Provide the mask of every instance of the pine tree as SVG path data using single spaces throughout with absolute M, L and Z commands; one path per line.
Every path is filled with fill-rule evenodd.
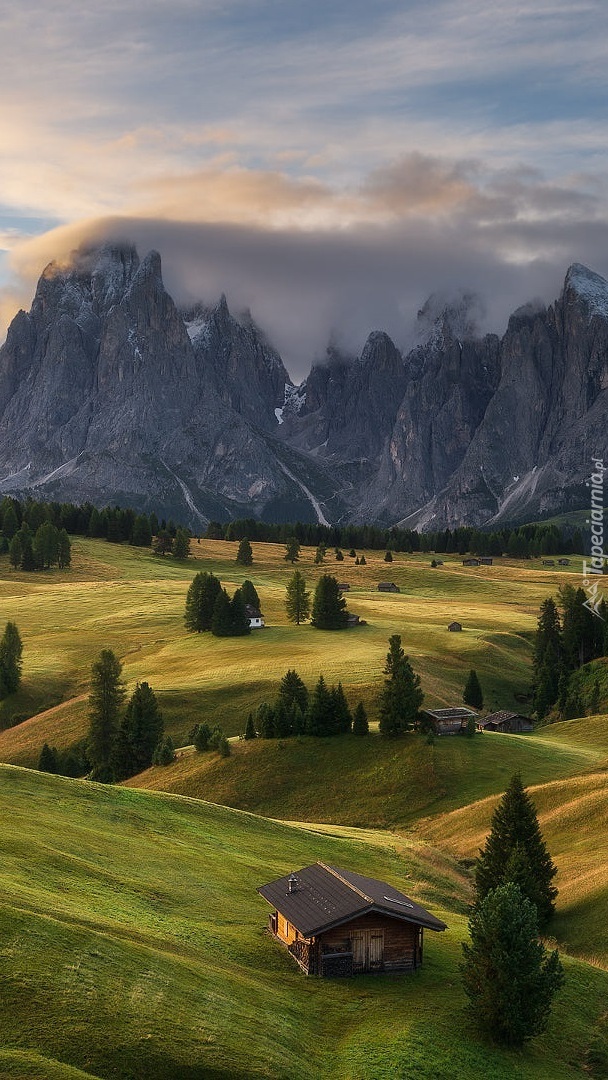
M 64 527 L 59 531 L 58 542 L 58 565 L 60 569 L 65 569 L 69 567 L 71 563 L 71 544 L 68 533 Z
M 258 610 L 261 608 L 260 600 L 257 592 L 253 584 L 250 580 L 246 579 L 241 586 L 241 592 L 244 603 Z
M 213 574 L 206 572 L 199 572 L 193 578 L 186 597 L 185 624 L 187 629 L 194 632 L 202 632 L 210 630 L 215 602 L 221 590 L 221 583 Z
M 251 740 L 257 738 L 257 733 L 256 731 L 252 712 L 250 712 L 248 716 L 244 736 L 245 740 Z
M 253 562 L 253 554 L 250 542 L 247 538 L 243 538 L 240 542 L 236 558 L 236 563 L 245 566 L 250 566 Z
M 465 990 L 470 1001 L 474 1018 L 480 1027 L 497 1043 L 519 1048 L 529 1039 L 545 1030 L 553 997 L 563 983 L 563 969 L 556 950 L 549 955 L 538 937 L 537 915 L 534 906 L 515 883 L 509 882 L 491 891 L 475 908 L 469 922 L 470 943 L 463 944 L 464 961 L 461 968 Z
M 9 548 L 9 559 L 11 566 L 15 569 L 20 568 L 23 554 L 20 536 L 18 532 L 16 532 L 10 541 Z
M 275 736 L 274 709 L 268 703 L 262 703 L 258 708 L 256 716 L 257 720 L 256 727 L 260 734 L 260 737 L 267 739 L 276 737 Z
M 0 698 L 13 694 L 18 690 L 21 680 L 23 644 L 17 627 L 14 622 L 8 621 L 6 625 L 0 644 Z
M 296 671 L 291 669 L 286 672 L 281 681 L 279 688 L 279 698 L 283 700 L 290 707 L 295 701 L 304 714 L 308 705 L 309 696 L 308 691 L 302 679 Z
M 392 563 L 393 559 L 392 551 L 388 550 L 385 553 L 384 557 L 384 561 L 388 563 Z
M 153 764 L 163 766 L 167 766 L 174 762 L 176 757 L 173 740 L 170 736 L 166 736 L 159 743 L 154 753 Z
M 211 623 L 211 631 L 214 636 L 223 637 L 232 636 L 233 619 L 232 614 L 232 605 L 226 589 L 222 588 L 215 601 Z
M 392 635 L 389 639 L 389 649 L 384 670 L 386 677 L 379 707 L 380 718 L 379 727 L 383 735 L 393 736 L 401 734 L 414 726 L 424 697 L 420 684 L 420 678 L 413 670 L 402 648 L 400 635 Z
M 4 498 L 2 504 L 3 509 L 2 524 L 2 531 L 9 541 L 13 539 L 19 528 L 19 523 L 14 504 L 11 500 Z
M 352 728 L 353 718 L 348 705 L 341 682 L 336 686 L 331 688 L 330 693 L 332 700 L 334 734 L 340 734 L 349 733 Z
M 300 544 L 298 540 L 295 536 L 287 537 L 286 544 L 286 549 L 285 560 L 291 562 L 292 564 L 299 559 L 300 548 Z
M 93 778 L 103 781 L 113 780 L 112 759 L 116 737 L 119 727 L 119 715 L 125 693 L 124 686 L 121 680 L 122 666 L 112 650 L 103 650 L 92 668 L 91 689 L 89 697 L 89 711 L 88 754 L 93 770 Z
M 173 557 L 180 560 L 184 560 L 189 557 L 190 547 L 190 535 L 188 530 L 182 528 L 178 528 L 173 540 L 172 551 Z
M 331 575 L 322 575 L 317 584 L 312 609 L 311 623 L 315 628 L 325 630 L 336 630 L 343 629 L 347 626 L 348 618 L 348 613 L 346 609 L 346 602 L 342 595 L 336 578 Z
M 475 709 L 480 710 L 483 708 L 483 693 L 475 670 L 471 669 L 464 688 L 463 695 L 463 702 Z
M 509 874 L 513 875 L 528 898 L 536 907 L 539 925 L 543 929 L 554 913 L 557 889 L 551 884 L 557 871 L 547 851 L 540 829 L 534 805 L 523 786 L 520 775 L 515 774 L 492 817 L 491 830 L 477 860 L 475 871 L 477 901 L 483 900 L 490 891 L 510 880 Z
M 164 723 L 155 694 L 147 682 L 138 683 L 127 706 L 117 737 L 112 759 L 117 779 L 125 779 L 141 772 L 152 764 L 155 750 L 164 735 Z
M 46 742 L 41 751 L 37 767 L 39 771 L 55 774 L 59 773 L 58 760 L 58 754 L 56 749 L 50 747 Z
M 352 733 L 358 736 L 367 735 L 369 732 L 369 724 L 365 708 L 361 700 L 357 705 L 353 714 Z
M 315 555 L 314 560 L 315 565 L 319 565 L 323 562 L 326 554 L 326 548 L 324 544 L 319 544 L 316 551 Z
M 192 735 L 192 741 L 195 747 L 198 752 L 206 752 L 209 748 L 209 742 L 212 733 L 208 724 L 203 723 L 201 724 L 197 724 Z
M 242 595 L 241 589 L 236 589 L 231 602 L 231 636 L 242 636 L 250 634 L 251 630 L 250 622 L 245 610 L 245 606 Z
M 153 543 L 153 547 L 154 553 L 163 557 L 167 554 L 171 554 L 173 549 L 173 538 L 170 533 L 166 528 L 161 528 L 158 533 Z M 108 533 L 108 539 L 110 539 L 110 535 Z
M 298 625 L 309 617 L 310 613 L 310 593 L 306 591 L 306 582 L 302 573 L 297 569 L 287 584 L 285 604 L 287 615 L 290 620 Z
M 366 560 L 364 555 L 362 555 L 359 560 L 359 565 L 364 566 L 362 565 L 366 565 Z
M 342 551 L 338 548 L 336 548 L 335 553 L 335 557 L 336 561 L 340 561 L 340 562 L 344 560 L 344 556 Z
M 327 736 L 335 734 L 333 701 L 331 694 L 325 682 L 323 675 L 320 675 L 310 700 L 306 715 L 306 734 L 316 736 Z
M 144 514 L 136 516 L 134 521 L 132 534 L 130 542 L 132 546 L 145 547 L 150 547 L 152 540 L 152 533 L 148 516 Z
M 542 720 L 548 713 L 556 702 L 560 691 L 560 676 L 563 670 L 562 657 L 562 635 L 559 615 L 554 599 L 550 596 L 541 605 L 534 645 L 533 656 L 534 679 L 533 704 L 537 717 Z

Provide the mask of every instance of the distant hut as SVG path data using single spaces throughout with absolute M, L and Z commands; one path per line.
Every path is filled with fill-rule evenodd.
M 487 556 L 479 556 L 479 565 L 493 565 L 493 557 Z
M 558 560 L 558 564 L 562 566 L 569 566 L 570 564 L 570 559 L 566 558 L 561 558 Z
M 431 722 L 435 734 L 440 735 L 454 735 L 464 733 L 466 730 L 468 720 L 473 716 L 477 720 L 477 714 L 471 710 L 465 707 L 448 708 L 431 710 L 424 710 L 424 714 Z
M 555 565 L 555 561 L 553 560 L 547 559 L 543 559 L 542 562 L 543 566 L 554 567 Z
M 351 587 L 349 583 L 339 583 L 338 585 L 338 589 L 343 592 L 349 591 Z
M 354 627 L 360 625 L 360 616 L 349 612 L 347 619 L 347 628 Z
M 468 567 L 475 566 L 479 566 L 480 560 L 476 558 L 470 558 L 462 559 L 462 565 Z
M 260 610 L 251 605 L 247 604 L 245 606 L 245 612 L 249 622 L 250 628 L 264 628 L 265 624 L 264 617 Z
M 485 716 L 477 720 L 477 725 L 478 729 L 483 731 L 487 730 L 514 734 L 529 733 L 534 730 L 534 726 L 531 720 L 526 716 L 505 710 L 501 710 Z
M 285 946 L 306 974 L 329 977 L 388 972 L 413 972 L 422 964 L 424 929 L 443 932 L 447 925 L 390 884 L 319 862 L 258 888 L 258 893 L 276 909 L 269 917 L 269 929 L 276 939 Z
M 381 592 L 399 593 L 400 591 L 399 587 L 393 582 L 380 582 L 377 587 L 377 590 Z
M 457 621 L 453 621 L 447 627 L 448 631 L 454 632 L 458 632 L 462 631 L 462 624 Z

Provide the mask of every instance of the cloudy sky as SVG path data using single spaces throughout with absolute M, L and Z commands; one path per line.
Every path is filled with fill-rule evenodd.
M 300 375 L 323 350 L 331 333 L 349 349 L 360 349 L 367 332 L 381 326 L 405 344 L 417 310 L 431 291 L 475 290 L 483 296 L 486 326 L 501 332 L 510 311 L 530 298 L 555 299 L 570 261 L 580 261 L 608 275 L 608 4 L 603 0 L 512 0 L 495 11 L 485 0 L 158 0 L 23 0 L 18 4 L 0 0 L 0 312 L 3 326 L 19 305 L 29 306 L 36 278 L 49 259 L 63 257 L 88 237 L 132 238 L 141 250 L 154 246 L 162 252 L 165 281 L 177 300 L 215 300 L 223 290 L 235 310 L 247 306 L 276 342 L 293 372 Z

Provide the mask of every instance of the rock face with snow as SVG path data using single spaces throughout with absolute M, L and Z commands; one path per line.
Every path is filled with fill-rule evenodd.
M 152 252 L 141 263 L 132 247 L 113 247 L 80 252 L 66 269 L 52 264 L 43 272 L 30 313 L 16 316 L 0 354 L 0 470 L 2 490 L 101 504 L 114 501 L 171 514 L 196 526 L 211 518 L 260 513 L 274 504 L 311 507 L 301 487 L 284 471 L 280 452 L 259 431 L 274 421 L 273 402 L 283 399 L 287 375 L 280 359 L 262 344 L 253 326 L 240 327 L 231 317 L 224 300 L 210 316 L 211 329 L 205 344 L 191 340 L 186 323 L 163 286 L 159 256 Z M 240 380 L 233 379 L 232 363 L 240 373 Z
M 42 274 L 30 312 L 16 315 L 0 353 L 0 490 L 49 498 L 121 503 L 172 515 L 198 528 L 211 517 L 262 516 L 268 520 L 374 521 L 432 527 L 516 521 L 586 505 L 585 483 L 594 457 L 608 458 L 608 282 L 579 264 L 569 269 L 561 297 L 550 308 L 530 305 L 515 312 L 502 339 L 476 332 L 475 298 L 463 295 L 454 303 L 432 297 L 420 313 L 417 341 L 404 357 L 384 332 L 371 333 L 360 357 L 347 357 L 330 347 L 326 361 L 314 365 L 305 383 L 295 388 L 277 352 L 248 314 L 235 318 L 223 296 L 216 308 L 200 306 L 181 313 L 163 286 L 159 256 L 152 252 L 141 261 L 131 245 L 81 250 L 66 268 L 52 264 Z

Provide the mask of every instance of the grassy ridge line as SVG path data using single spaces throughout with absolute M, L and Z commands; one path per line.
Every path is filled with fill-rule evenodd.
M 0 1075 L 3 1080 L 92 1080 L 96 1080 L 92 1073 L 84 1071 L 51 1059 L 35 1052 L 15 1050 L 8 1051 L 0 1049 Z
M 418 735 L 390 741 L 373 734 L 363 738 L 352 736 L 319 740 L 307 738 L 233 743 L 231 758 L 221 759 L 216 755 L 189 753 L 168 767 L 154 767 L 127 782 L 128 786 L 173 792 L 232 806 L 274 818 L 380 828 L 410 827 L 418 818 L 464 806 L 503 791 L 513 773 L 520 770 L 530 782 L 538 783 L 592 769 L 607 756 L 601 747 L 580 745 L 574 740 L 553 742 L 540 736 L 497 736 L 487 733 L 472 740 L 461 738 L 440 738 L 431 747 Z
M 530 640 L 541 600 L 570 576 L 503 560 L 496 567 L 463 568 L 458 557 L 447 557 L 443 568 L 432 570 L 428 555 L 396 555 L 393 564 L 384 564 L 381 552 L 366 552 L 367 566 L 357 567 L 349 557 L 337 564 L 329 554 L 322 566 L 313 566 L 314 549 L 303 549 L 299 565 L 312 589 L 321 573 L 330 571 L 351 584 L 348 606 L 368 621 L 368 626 L 335 636 L 287 623 L 284 607 L 285 585 L 294 568 L 285 562 L 283 545 L 254 544 L 254 565 L 245 569 L 235 566 L 236 544 L 220 541 L 192 542 L 194 558 L 183 564 L 137 549 L 90 540 L 76 539 L 72 570 L 31 575 L 10 571 L 6 557 L 0 560 L 0 605 L 5 616 L 17 622 L 24 641 L 24 682 L 18 694 L 0 703 L 0 728 L 14 715 L 35 715 L 64 701 L 65 712 L 47 714 L 34 739 L 8 734 L 0 739 L 0 757 L 17 764 L 35 765 L 44 740 L 63 748 L 87 730 L 86 715 L 69 701 L 87 691 L 91 664 L 102 648 L 111 647 L 123 659 L 125 677 L 131 690 L 138 680 L 148 680 L 159 695 L 169 733 L 182 738 L 197 721 L 220 723 L 230 735 L 242 731 L 248 710 L 273 695 L 286 668 L 296 666 L 310 686 L 323 671 L 330 681 L 342 680 L 353 703 L 361 697 L 373 715 L 375 711 L 389 635 L 398 631 L 422 679 L 429 704 L 444 705 L 459 701 L 469 668 L 477 668 L 489 706 L 518 707 L 513 691 L 526 692 L 530 678 Z M 214 571 L 231 590 L 249 576 L 258 589 L 269 628 L 244 639 L 218 639 L 186 633 L 183 624 L 184 597 L 193 574 L 200 568 Z M 400 595 L 378 595 L 376 582 L 389 577 L 402 587 Z M 465 624 L 462 634 L 449 634 L 446 624 L 456 617 Z
M 127 1080 L 243 1080 L 257 1077 L 350 1080 L 440 1080 L 455 1075 L 476 1080 L 481 1076 L 509 1080 L 574 1080 L 587 1061 L 590 1046 L 607 1053 L 601 1019 L 608 990 L 607 973 L 567 960 L 568 986 L 556 1008 L 550 1032 L 524 1053 L 511 1054 L 482 1044 L 469 1027 L 457 970 L 466 923 L 450 898 L 459 872 L 441 855 L 435 864 L 413 844 L 397 851 L 386 836 L 328 835 L 189 800 L 88 784 L 0 766 L 0 810 L 11 827 L 3 829 L 0 868 L 0 957 L 3 1003 L 0 1032 L 5 1058 L 17 1051 L 33 1062 L 35 1053 L 100 1078 Z M 333 983 L 306 978 L 264 932 L 268 907 L 255 893 L 255 885 L 318 858 L 378 876 L 412 891 L 450 924 L 445 935 L 427 935 L 424 967 L 412 978 L 372 977 Z M 52 1065 L 58 1080 L 73 1080 Z

